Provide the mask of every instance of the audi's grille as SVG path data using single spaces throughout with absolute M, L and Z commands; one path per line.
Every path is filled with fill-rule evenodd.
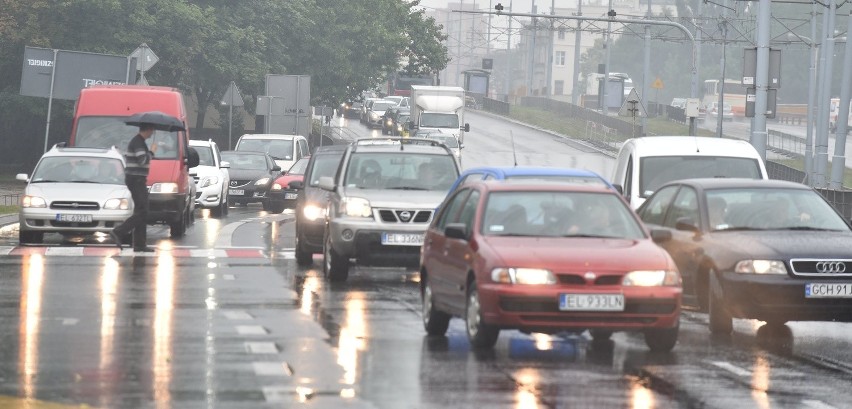
M 88 202 L 66 201 L 55 201 L 51 203 L 50 208 L 60 210 L 81 210 L 89 211 L 98 210 L 101 208 L 97 202 Z
M 852 260 L 848 259 L 792 259 L 790 262 L 794 275 L 799 276 L 822 277 L 828 278 L 841 277 L 848 277 L 852 276 Z
M 252 182 L 252 180 L 236 180 L 232 179 L 230 182 L 229 187 L 233 188 L 236 187 L 241 187 L 246 185 Z
M 427 223 L 431 220 L 432 210 L 414 210 L 384 209 L 379 211 L 380 218 L 383 222 L 392 223 Z

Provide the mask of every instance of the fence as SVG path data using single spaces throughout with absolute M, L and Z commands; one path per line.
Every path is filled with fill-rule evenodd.
M 591 121 L 608 128 L 615 129 L 622 138 L 622 140 L 632 137 L 638 137 L 644 134 L 643 129 L 641 125 L 633 125 L 633 123 L 624 121 L 615 117 L 604 115 L 596 111 L 571 104 L 571 103 L 540 97 L 522 97 L 520 105 L 527 107 L 545 110 L 551 112 L 555 112 L 573 119 L 578 119 L 586 122 Z
M 6 194 L 4 195 L 0 195 L 0 205 L 7 206 L 15 206 L 20 204 L 20 194 Z
M 510 112 L 510 103 L 490 98 L 483 98 L 481 106 L 483 110 L 499 115 L 505 116 L 509 116 Z

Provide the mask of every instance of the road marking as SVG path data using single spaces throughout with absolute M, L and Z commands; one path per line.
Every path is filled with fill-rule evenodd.
M 292 376 L 293 372 L 289 365 L 285 362 L 253 362 L 252 366 L 256 375 L 259 376 Z
M 152 258 L 167 255 L 177 258 L 215 258 L 219 259 L 230 258 L 269 258 L 269 254 L 264 249 L 256 247 L 233 247 L 204 249 L 190 248 L 157 249 L 153 252 L 135 252 L 130 248 L 125 248 L 121 250 L 111 246 L 78 246 L 74 247 L 56 246 L 0 246 L 0 255 L 15 256 L 38 255 L 54 257 L 107 257 L 111 256 L 124 257 L 145 257 Z M 294 252 L 292 257 L 284 252 L 280 252 L 283 258 L 294 258 Z
M 262 326 L 256 325 L 247 325 L 245 326 L 237 326 L 236 329 L 239 334 L 244 335 L 267 335 L 268 331 Z
M 806 407 L 816 409 L 836 409 L 836 407 L 825 403 L 821 401 L 817 400 L 805 400 L 801 403 Z
M 223 277 L 224 280 L 232 281 L 235 280 L 235 275 L 231 274 L 224 274 Z
M 280 352 L 275 344 L 271 342 L 246 342 L 244 344 L 248 352 L 254 354 L 277 354 Z
M 62 320 L 62 325 L 67 326 L 72 326 L 77 324 L 78 322 L 79 324 L 79 319 L 73 318 L 66 318 Z
M 232 237 L 235 230 L 247 222 L 245 220 L 240 222 L 230 223 L 219 230 L 217 239 L 213 247 L 231 247 L 232 243 Z
M 190 249 L 189 251 L 190 257 L 220 258 L 224 258 L 228 256 L 226 250 L 215 248 L 209 249 Z
M 250 320 L 254 318 L 253 316 L 243 311 L 224 311 L 224 315 L 230 320 Z
M 134 324 L 136 326 L 150 327 L 150 319 L 141 318 L 139 319 L 135 319 Z
M 736 375 L 743 377 L 747 377 L 752 375 L 752 372 L 741 368 L 727 362 L 717 361 L 713 361 L 710 363 L 720 368 L 728 371 Z

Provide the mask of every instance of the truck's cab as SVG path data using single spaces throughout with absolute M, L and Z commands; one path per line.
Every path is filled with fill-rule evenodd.
M 470 130 L 470 124 L 464 123 L 465 101 L 465 90 L 460 87 L 438 86 L 424 86 L 412 85 L 410 108 L 411 128 L 423 131 L 431 131 L 454 136 L 458 141 L 463 148 L 464 134 Z
M 160 111 L 180 119 L 188 130 L 186 111 L 182 94 L 176 88 L 132 85 L 105 85 L 83 89 L 76 104 L 69 146 L 108 148 L 114 146 L 124 152 L 131 138 L 138 132 L 138 128 L 124 123 L 125 118 L 136 113 L 150 111 Z M 189 138 L 188 131 L 169 132 L 157 130 L 146 142 L 154 153 L 147 181 L 149 192 L 149 210 L 147 220 L 149 224 L 162 223 L 170 225 L 171 237 L 181 237 L 192 222 L 194 215 L 196 187 L 189 173 L 189 168 L 197 166 L 199 159 L 197 153 L 188 144 Z

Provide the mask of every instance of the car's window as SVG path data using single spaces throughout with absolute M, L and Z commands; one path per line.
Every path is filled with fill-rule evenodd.
M 434 112 L 430 113 L 422 113 L 420 117 L 420 127 L 437 128 L 459 128 L 459 116 L 453 113 L 437 113 Z
M 543 191 L 503 191 L 489 193 L 482 218 L 481 231 L 483 235 L 553 237 L 587 236 L 638 239 L 644 237 L 644 231 L 630 210 L 614 192 L 610 194 L 585 192 Z
M 629 202 L 633 196 L 633 160 L 631 155 L 627 160 L 624 183 L 624 186 L 622 186 L 623 194 Z
M 706 196 L 708 207 L 707 212 L 711 230 L 745 229 L 810 229 L 850 231 L 849 227 L 820 194 L 812 190 L 802 189 L 762 188 L 740 188 L 738 189 L 722 189 L 707 191 Z M 713 214 L 708 213 L 712 210 Z
M 282 160 L 293 160 L 294 144 L 293 140 L 271 139 L 243 139 L 238 145 L 237 150 L 242 151 L 247 151 L 268 153 L 273 159 Z
M 471 173 L 467 175 L 461 180 L 460 185 L 471 182 L 472 181 L 478 181 L 483 179 L 483 173 Z
M 711 156 L 661 156 L 640 158 L 639 191 L 641 197 L 648 197 L 661 186 L 671 181 L 693 178 L 740 178 L 761 179 L 762 177 L 759 160 L 750 158 Z
M 341 153 L 329 154 L 320 154 L 315 156 L 314 162 L 310 170 L 310 175 L 307 179 L 310 186 L 318 186 L 320 178 L 324 176 L 334 177 L 344 153 L 340 152 Z
M 461 189 L 451 197 L 447 205 L 442 207 L 443 209 L 438 217 L 436 221 L 436 227 L 442 231 L 448 223 L 452 223 L 456 221 L 458 216 L 458 211 L 464 201 L 470 193 L 470 189 Z
M 122 162 L 115 158 L 84 156 L 55 156 L 43 158 L 38 164 L 31 178 L 31 183 L 50 183 L 54 182 L 69 183 L 124 184 L 124 168 Z
M 287 173 L 291 175 L 304 175 L 308 163 L 310 158 L 306 157 L 301 159 L 300 159 L 295 163 L 290 168 Z
M 699 222 L 699 216 L 697 195 L 694 189 L 685 185 L 678 192 L 667 213 L 662 226 L 675 228 L 678 220 L 686 217 L 696 224 Z
M 348 187 L 367 189 L 431 190 L 448 191 L 458 175 L 453 156 L 446 155 L 408 153 L 401 151 L 394 152 L 356 152 L 351 155 L 345 174 L 344 185 Z
M 130 140 L 138 133 L 139 128 L 135 126 L 129 126 L 123 122 L 124 117 L 82 117 L 78 120 L 77 129 L 73 146 L 86 147 L 109 148 L 113 146 L 122 151 L 126 150 Z M 177 159 L 178 152 L 177 147 L 179 146 L 177 142 L 181 137 L 181 132 L 171 132 L 156 130 L 152 136 L 145 141 L 150 150 L 154 144 L 158 145 L 153 159 Z
M 264 170 L 269 169 L 267 161 L 267 156 L 263 155 L 250 154 L 228 153 L 222 153 L 222 161 L 227 161 L 231 164 L 231 168 L 236 169 L 259 170 Z
M 659 225 L 663 224 L 666 210 L 667 211 L 672 200 L 680 185 L 674 185 L 672 186 L 668 186 L 662 189 L 654 195 L 639 209 L 638 213 L 640 217 L 645 223 Z
M 371 110 L 378 113 L 383 112 L 385 112 L 390 108 L 396 105 L 396 104 L 392 102 L 382 101 L 380 102 L 374 102 L 371 107 Z
M 299 147 L 301 152 L 301 156 L 307 156 L 309 153 L 309 149 L 307 143 L 307 141 L 303 139 L 299 139 L 298 144 Z
M 199 160 L 199 165 L 206 166 L 215 166 L 215 162 L 214 155 L 212 148 L 208 146 L 192 146 L 198 152 Z
M 461 209 L 459 217 L 458 222 L 464 223 L 467 228 L 466 231 L 471 232 L 473 226 L 477 208 L 481 194 L 478 190 L 472 190 L 471 193 Z

